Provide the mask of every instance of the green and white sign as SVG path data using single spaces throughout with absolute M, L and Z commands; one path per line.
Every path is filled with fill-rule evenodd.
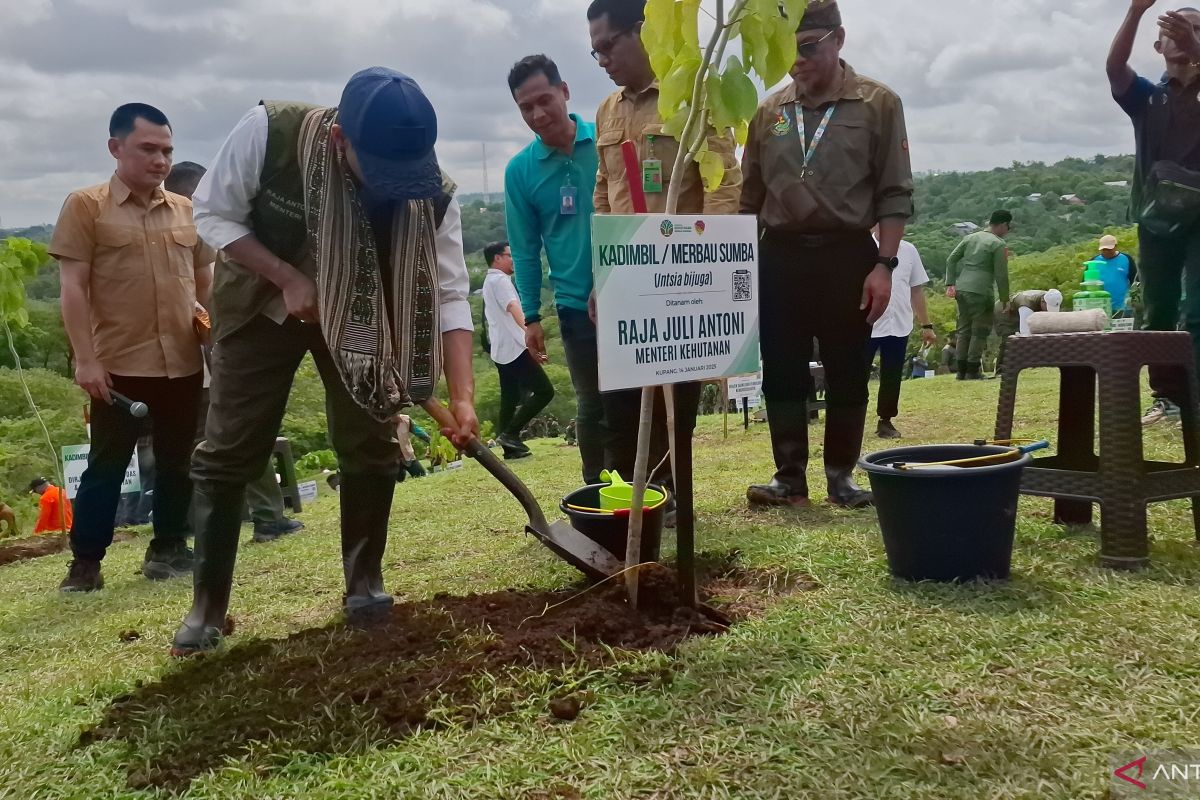
M 66 446 L 61 447 L 63 471 L 66 484 L 66 492 L 69 499 L 75 499 L 83 473 L 86 469 L 90 450 L 90 444 Z M 122 494 L 141 492 L 140 474 L 136 449 L 127 468 L 121 490 Z
M 597 311 L 600 388 L 604 391 L 722 378 L 754 373 L 759 370 L 758 265 L 758 235 L 756 218 L 743 215 L 693 216 L 637 215 L 595 215 L 592 224 L 593 260 Z

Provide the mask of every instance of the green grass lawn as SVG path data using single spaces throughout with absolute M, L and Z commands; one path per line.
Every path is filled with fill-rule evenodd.
M 1022 499 L 1012 581 L 1004 585 L 899 585 L 890 580 L 874 514 L 819 507 L 803 512 L 749 513 L 744 502 L 745 485 L 771 476 L 767 427 L 744 433 L 735 422 L 724 440 L 719 416 L 703 419 L 696 444 L 699 548 L 716 554 L 739 549 L 745 567 L 810 574 L 820 587 L 781 596 L 761 614 L 721 636 L 692 639 L 673 653 L 618 654 L 607 666 L 478 674 L 478 695 L 493 713 L 446 716 L 444 725 L 402 737 L 377 735 L 371 720 L 320 753 L 305 746 L 294 720 L 270 722 L 223 765 L 182 786 L 194 798 L 893 798 L 900 800 L 1099 798 L 1109 790 L 1109 757 L 1152 749 L 1200 747 L 1200 558 L 1185 502 L 1151 507 L 1152 567 L 1136 575 L 1097 569 L 1095 536 L 1052 525 L 1049 500 Z M 142 720 L 139 736 L 80 744 L 80 733 L 101 723 L 115 700 L 159 681 L 194 683 L 200 714 L 237 714 L 245 686 L 271 680 L 270 660 L 222 669 L 248 647 L 287 655 L 289 634 L 336 623 L 341 590 L 336 501 L 328 495 L 304 511 L 307 531 L 270 545 L 242 545 L 231 612 L 239 623 L 228 652 L 200 664 L 173 664 L 165 655 L 171 634 L 191 601 L 189 583 L 150 584 L 138 575 L 144 544 L 116 544 L 105 563 L 106 588 L 96 595 L 65 597 L 54 591 L 68 560 L 62 555 L 0 567 L 0 798 L 111 798 L 168 796 L 163 790 L 130 788 L 167 748 L 186 753 L 189 721 L 168 713 Z M 577 574 L 523 536 L 521 510 L 476 464 L 398 487 L 386 563 L 388 587 L 402 601 L 514 588 L 551 589 L 572 583 Z M 992 433 L 998 383 L 935 379 L 905 383 L 899 426 L 908 442 L 966 441 Z M 545 440 L 516 468 L 548 506 L 576 485 L 577 451 Z M 1058 400 L 1049 375 L 1023 379 L 1017 435 L 1052 435 Z M 558 722 L 546 708 L 566 688 L 586 690 L 588 702 L 575 722 Z M 1163 457 L 1182 453 L 1177 432 L 1165 427 L 1147 434 L 1147 452 Z M 334 662 L 341 636 L 332 627 L 316 659 Z M 340 712 L 336 701 L 313 702 L 311 723 Z M 819 444 L 811 479 L 818 488 Z

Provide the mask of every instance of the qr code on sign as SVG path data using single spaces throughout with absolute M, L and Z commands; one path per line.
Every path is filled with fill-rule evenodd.
M 733 301 L 749 301 L 753 299 L 752 284 L 752 279 L 750 271 L 746 270 L 736 270 L 733 275 Z

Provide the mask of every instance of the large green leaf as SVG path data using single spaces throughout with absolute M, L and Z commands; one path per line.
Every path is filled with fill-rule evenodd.
M 677 59 L 666 77 L 661 81 L 658 108 L 661 117 L 665 119 L 671 117 L 682 104 L 690 102 L 694 87 L 696 77 L 701 65 L 700 56 L 692 58 Z
M 766 66 L 769 48 L 764 33 L 764 25 L 762 19 L 757 16 L 746 16 L 740 24 L 744 63 L 761 76 Z
M 704 185 L 705 191 L 710 193 L 716 191 L 720 186 L 725 174 L 725 166 L 721 156 L 705 148 L 696 156 L 699 163 L 699 169 Z
M 680 141 L 685 130 L 687 121 L 690 115 L 690 107 L 685 105 L 668 118 L 663 127 L 664 134 Z
M 720 93 L 729 112 L 730 120 L 728 124 L 716 126 L 720 130 L 731 127 L 738 121 L 750 119 L 756 111 L 758 102 L 758 92 L 753 82 L 749 77 L 741 61 L 737 56 L 732 56 L 728 61 L 720 82 Z
M 645 10 L 646 19 L 641 32 L 641 40 L 650 58 L 653 71 L 660 80 L 668 74 L 672 66 L 675 54 L 682 38 L 676 22 L 675 7 L 675 0 L 648 0 Z
M 709 110 L 712 123 L 717 130 L 725 130 L 736 124 L 737 120 L 736 114 L 728 103 L 724 93 L 722 76 L 717 75 L 714 71 L 709 74 L 706 80 L 706 105 Z
M 764 34 L 767 45 L 767 55 L 764 63 L 760 65 L 759 73 L 766 86 L 771 87 L 787 76 L 796 61 L 797 47 L 794 30 L 787 19 L 777 16 L 764 21 Z

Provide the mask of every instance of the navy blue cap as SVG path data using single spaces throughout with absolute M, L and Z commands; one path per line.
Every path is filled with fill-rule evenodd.
M 434 150 L 437 134 L 437 121 L 433 106 L 413 79 L 397 71 L 382 67 L 372 67 L 356 73 L 345 86 L 339 105 L 338 121 L 353 147 L 363 174 L 362 179 L 372 193 L 396 200 L 421 200 L 435 198 L 442 191 L 442 177 Z

